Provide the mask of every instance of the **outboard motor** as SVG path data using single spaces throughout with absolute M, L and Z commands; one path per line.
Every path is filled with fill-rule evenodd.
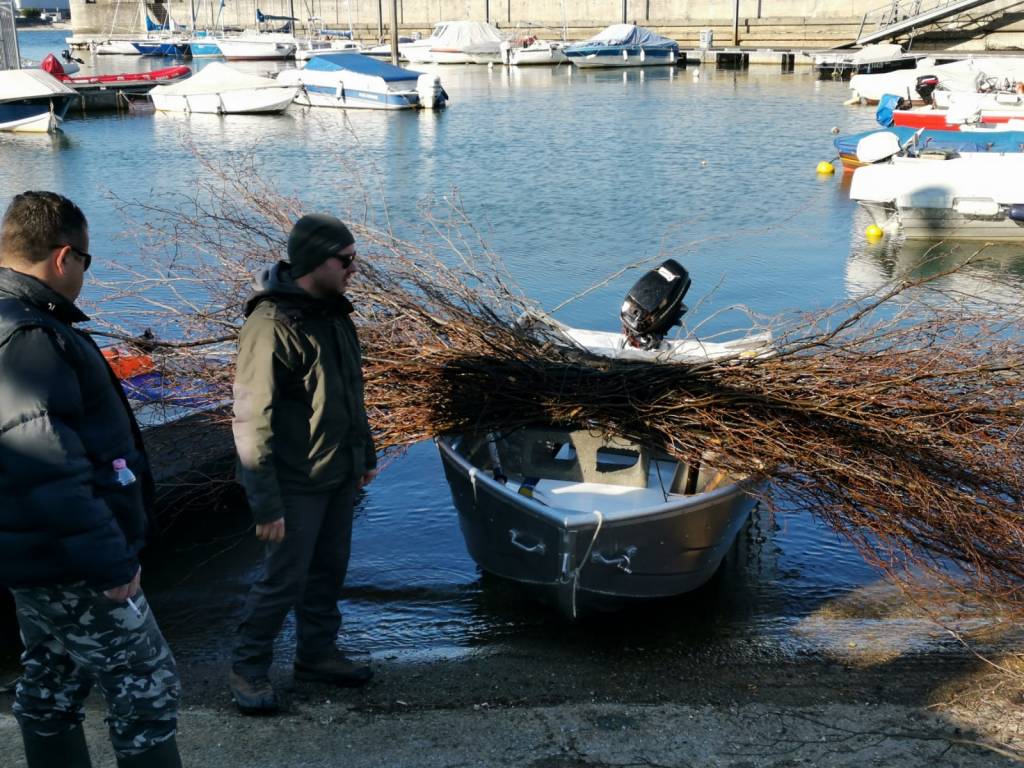
M 1007 214 L 1011 220 L 1020 224 L 1024 224 L 1024 204 L 1013 204 L 1009 206 Z
M 924 102 L 929 103 L 933 93 L 939 84 L 939 80 L 937 76 L 933 75 L 921 75 L 916 80 L 915 90 Z
M 417 83 L 416 88 L 419 99 L 419 104 L 421 108 L 430 109 L 439 109 L 445 107 L 449 97 L 443 88 L 439 76 L 427 73 L 423 73 L 417 79 Z
M 627 294 L 620 312 L 623 332 L 630 346 L 647 350 L 656 348 L 673 326 L 678 325 L 687 309 L 682 301 L 691 284 L 687 270 L 674 260 L 669 259 L 640 278 Z

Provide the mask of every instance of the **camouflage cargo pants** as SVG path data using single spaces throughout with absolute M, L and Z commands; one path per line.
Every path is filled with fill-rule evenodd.
M 118 757 L 128 757 L 146 751 L 171 737 L 176 733 L 179 684 L 174 659 L 141 590 L 133 599 L 138 613 L 127 603 L 116 603 L 83 583 L 65 586 L 12 590 L 16 601 L 18 621 L 25 650 L 21 658 L 24 670 L 15 693 L 14 713 L 22 729 L 40 736 L 54 735 L 69 729 L 84 720 L 83 703 L 95 682 L 106 698 L 111 742 Z

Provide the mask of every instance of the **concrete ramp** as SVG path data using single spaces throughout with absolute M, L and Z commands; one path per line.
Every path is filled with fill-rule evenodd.
M 856 44 L 863 45 L 890 39 L 901 34 L 912 33 L 919 27 L 931 24 L 959 14 L 971 9 L 994 2 L 994 0 L 894 0 L 888 5 L 868 12 L 863 18 Z

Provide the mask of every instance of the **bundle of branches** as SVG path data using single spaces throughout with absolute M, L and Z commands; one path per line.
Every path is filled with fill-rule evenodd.
M 363 275 L 349 293 L 358 309 L 365 354 L 367 399 L 380 447 L 394 449 L 442 433 L 550 423 L 601 430 L 660 446 L 683 461 L 697 461 L 712 449 L 715 466 L 738 475 L 761 475 L 857 545 L 867 558 L 896 576 L 922 573 L 1024 610 L 1024 507 L 1022 501 L 1021 385 L 1024 368 L 1020 311 L 996 301 L 938 291 L 942 276 L 894 282 L 873 295 L 817 314 L 778 318 L 768 324 L 775 338 L 769 353 L 694 362 L 690 364 L 612 360 L 573 346 L 544 324 L 522 322 L 541 311 L 517 289 L 456 204 L 444 220 L 423 212 L 431 233 L 412 241 L 353 215 Z M 179 320 L 163 315 L 162 330 L 189 344 L 226 339 L 238 328 L 249 269 L 281 255 L 288 227 L 302 206 L 260 186 L 240 162 L 187 202 L 145 207 L 146 241 L 189 250 L 175 271 L 161 264 L 162 276 L 189 297 Z M 208 371 L 207 379 L 230 380 L 230 365 Z

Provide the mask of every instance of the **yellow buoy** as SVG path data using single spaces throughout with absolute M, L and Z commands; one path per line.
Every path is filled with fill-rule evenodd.
M 865 231 L 865 235 L 868 241 L 874 242 L 882 238 L 884 233 L 882 229 L 876 225 L 872 224 L 867 227 Z
M 830 162 L 824 161 L 818 163 L 816 168 L 816 172 L 821 175 L 830 175 L 834 173 L 834 166 Z

